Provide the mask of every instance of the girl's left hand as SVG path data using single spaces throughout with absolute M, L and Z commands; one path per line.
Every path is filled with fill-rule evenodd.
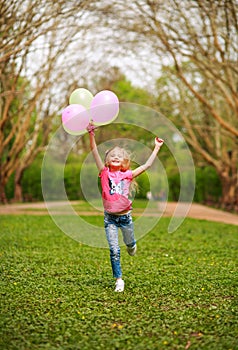
M 164 140 L 158 137 L 156 137 L 155 140 L 155 145 L 159 146 L 160 147 L 163 145 L 164 141 Z

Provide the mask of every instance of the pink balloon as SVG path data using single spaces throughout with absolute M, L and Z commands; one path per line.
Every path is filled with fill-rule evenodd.
M 90 110 L 93 122 L 97 125 L 107 124 L 113 121 L 117 116 L 119 112 L 119 101 L 116 95 L 112 92 L 108 90 L 103 90 L 95 95 L 91 103 Z
M 85 132 L 90 120 L 90 116 L 87 110 L 82 106 L 78 104 L 71 104 L 64 109 L 62 113 L 62 123 L 64 128 L 69 134 L 74 135 L 79 135 Z

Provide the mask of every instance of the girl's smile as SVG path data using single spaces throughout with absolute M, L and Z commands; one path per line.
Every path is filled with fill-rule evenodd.
M 115 148 L 108 154 L 107 158 L 108 164 L 111 169 L 119 170 L 122 166 L 123 160 L 124 160 L 123 153 L 120 149 Z

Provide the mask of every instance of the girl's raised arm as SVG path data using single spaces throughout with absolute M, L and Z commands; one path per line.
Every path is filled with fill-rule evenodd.
M 90 139 L 90 148 L 92 152 L 93 156 L 95 160 L 96 165 L 100 173 L 103 170 L 104 166 L 104 164 L 100 156 L 98 151 L 97 146 L 95 139 L 95 135 L 94 133 L 95 127 L 91 122 L 87 128 L 87 129 L 89 133 Z
M 139 175 L 145 171 L 152 166 L 153 163 L 160 149 L 164 142 L 164 140 L 157 137 L 155 139 L 155 146 L 153 151 L 147 161 L 142 165 L 132 171 L 133 178 L 137 177 Z

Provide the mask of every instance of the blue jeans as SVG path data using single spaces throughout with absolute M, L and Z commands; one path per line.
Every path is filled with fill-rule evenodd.
M 107 240 L 109 245 L 111 266 L 112 266 L 113 277 L 118 278 L 122 277 L 121 265 L 120 260 L 120 248 L 118 240 L 118 228 L 120 228 L 122 232 L 123 238 L 124 243 L 129 247 L 133 247 L 136 243 L 134 236 L 134 226 L 130 212 L 124 215 L 115 215 L 104 212 L 104 224 Z

